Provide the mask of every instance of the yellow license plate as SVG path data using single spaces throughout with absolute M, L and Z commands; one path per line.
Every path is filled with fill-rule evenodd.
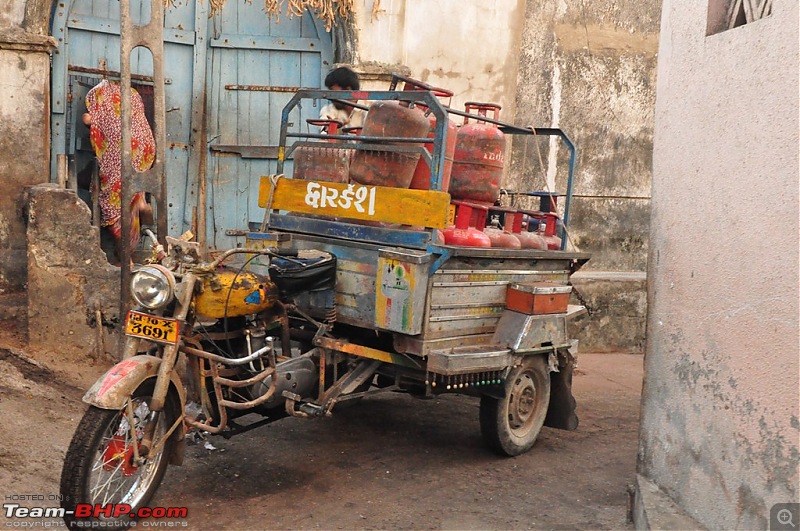
M 125 331 L 126 335 L 143 338 L 162 343 L 177 344 L 178 340 L 179 326 L 178 320 L 152 316 L 147 314 L 134 311 L 129 311 L 126 323 Z

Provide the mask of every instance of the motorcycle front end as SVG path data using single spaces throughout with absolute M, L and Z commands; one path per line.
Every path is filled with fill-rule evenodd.
M 182 327 L 191 304 L 194 278 L 188 274 L 179 284 L 171 270 L 160 265 L 149 265 L 141 268 L 132 276 L 131 289 L 136 307 L 126 316 L 123 359 L 106 372 L 86 393 L 82 399 L 90 405 L 76 429 L 66 455 L 61 477 L 60 491 L 67 525 L 70 529 L 85 527 L 89 521 L 108 520 L 107 524 L 123 525 L 133 522 L 138 511 L 149 503 L 164 475 L 168 464 L 180 464 L 183 456 L 184 440 L 184 387 L 175 369 Z M 145 353 L 137 353 L 146 340 L 150 346 Z

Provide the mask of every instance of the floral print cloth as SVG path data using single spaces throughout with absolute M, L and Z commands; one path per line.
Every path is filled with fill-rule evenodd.
M 108 227 L 118 241 L 121 236 L 121 95 L 120 84 L 103 80 L 89 91 L 86 97 L 86 107 L 91 116 L 90 141 L 98 159 L 100 181 L 99 202 L 101 213 L 101 225 Z M 132 94 L 131 103 L 132 116 L 131 125 L 131 160 L 136 171 L 143 172 L 151 167 L 155 158 L 155 143 L 152 131 L 146 119 L 143 101 L 136 89 L 131 89 Z M 131 225 L 130 245 L 133 250 L 140 239 L 139 211 L 147 206 L 143 192 L 139 192 L 131 199 Z

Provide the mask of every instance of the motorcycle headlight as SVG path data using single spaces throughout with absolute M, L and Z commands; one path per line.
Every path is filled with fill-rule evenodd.
M 162 308 L 171 302 L 174 298 L 175 284 L 175 278 L 171 271 L 160 265 L 149 265 L 143 267 L 135 272 L 131 281 L 131 293 L 135 301 L 140 305 L 147 309 L 154 310 Z

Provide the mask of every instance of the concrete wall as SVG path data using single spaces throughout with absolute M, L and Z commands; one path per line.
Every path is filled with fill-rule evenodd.
M 26 281 L 26 245 L 22 195 L 25 186 L 49 181 L 49 52 L 54 42 L 42 32 L 41 22 L 37 16 L 43 2 L 34 2 L 29 7 L 24 0 L 12 0 L 4 3 L 4 9 L 0 16 L 0 70 L 2 77 L 0 84 L 0 290 L 22 289 Z
M 595 313 L 579 336 L 584 350 L 642 351 L 645 332 L 645 305 L 644 274 L 648 247 L 647 236 L 649 219 L 652 141 L 656 59 L 660 1 L 606 0 L 601 2 L 529 0 L 526 8 L 516 99 L 516 123 L 522 125 L 553 126 L 565 130 L 577 147 L 576 176 L 570 224 L 571 240 L 578 249 L 594 254 L 581 277 L 574 280 Z M 525 143 L 515 139 L 509 188 L 544 190 L 546 186 L 563 193 L 566 189 L 566 148 L 557 141 L 528 139 Z M 598 272 L 594 282 L 592 272 Z
M 388 71 L 399 65 L 408 68 L 411 76 L 427 83 L 454 91 L 453 107 L 462 110 L 465 101 L 485 101 L 498 103 L 504 108 L 500 117 L 513 118 L 520 40 L 525 2 L 521 0 L 498 0 L 465 2 L 461 0 L 381 0 L 379 11 L 373 16 L 374 0 L 365 0 L 356 3 L 357 50 L 356 64 L 383 66 Z
M 648 330 L 639 463 L 640 473 L 663 488 L 694 518 L 711 529 L 766 529 L 772 504 L 800 500 L 798 469 L 800 450 L 798 315 L 798 216 L 798 3 L 794 0 L 775 0 L 770 17 L 706 37 L 707 2 L 664 0 L 659 58 L 650 242 Z

